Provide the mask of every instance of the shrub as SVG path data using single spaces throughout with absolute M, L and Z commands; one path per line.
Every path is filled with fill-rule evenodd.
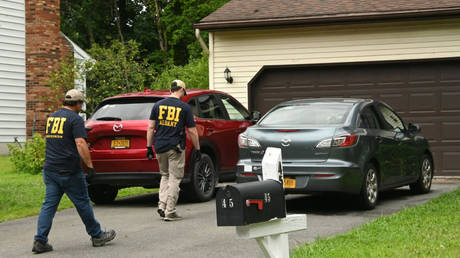
M 178 66 L 174 65 L 170 67 L 166 70 L 159 74 L 155 79 L 152 89 L 169 89 L 172 81 L 176 79 L 179 79 L 185 82 L 187 88 L 195 88 L 208 89 L 209 85 L 208 68 L 208 59 L 207 55 L 197 59 L 193 59 L 187 64 L 183 66 Z
M 12 144 L 8 144 L 9 152 L 10 150 L 11 155 L 10 159 L 14 166 L 16 171 L 20 173 L 39 174 L 41 171 L 44 163 L 45 157 L 45 139 L 39 134 L 34 134 L 32 138 L 25 143 L 23 149 L 16 143 Z

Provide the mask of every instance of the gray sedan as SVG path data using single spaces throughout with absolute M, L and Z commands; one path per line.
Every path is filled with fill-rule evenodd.
M 430 191 L 434 168 L 433 159 L 427 140 L 419 134 L 421 128 L 416 124 L 405 124 L 397 113 L 384 103 L 367 99 L 306 99 L 286 102 L 275 106 L 259 121 L 239 136 L 239 158 L 237 174 L 237 183 L 260 180 L 262 174 L 261 163 L 266 147 L 277 147 L 282 149 L 284 177 L 284 185 L 287 193 L 336 192 L 342 192 L 358 195 L 362 208 L 371 209 L 376 205 L 379 191 L 402 186 L 409 185 L 411 190 L 417 193 L 425 193 Z

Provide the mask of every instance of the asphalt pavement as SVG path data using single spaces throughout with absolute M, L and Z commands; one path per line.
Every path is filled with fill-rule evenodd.
M 215 200 L 204 203 L 192 203 L 181 200 L 177 211 L 186 219 L 176 222 L 163 222 L 156 213 L 157 194 L 149 194 L 117 200 L 114 204 L 106 206 L 95 206 L 96 217 L 104 228 L 114 228 L 119 236 L 107 246 L 96 248 L 91 246 L 89 239 L 75 209 L 68 209 L 57 213 L 49 238 L 55 250 L 51 253 L 32 255 L 31 250 L 37 222 L 37 216 L 0 223 L 0 257 L 160 257 L 263 257 L 255 240 L 237 240 L 234 227 L 216 227 Z M 370 211 L 362 211 L 354 204 L 354 200 L 344 195 L 324 195 L 320 196 L 300 195 L 287 195 L 287 209 L 290 214 L 300 213 L 307 214 L 308 230 L 289 234 L 290 248 L 312 241 L 320 237 L 326 237 L 344 233 L 365 223 L 384 215 L 388 215 L 408 207 L 422 204 L 433 198 L 459 187 L 460 183 L 434 183 L 430 193 L 422 195 L 414 195 L 405 187 L 382 193 L 377 207 Z

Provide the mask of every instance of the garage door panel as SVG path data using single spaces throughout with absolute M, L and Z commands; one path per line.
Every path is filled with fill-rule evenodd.
M 453 92 L 442 92 L 441 95 L 441 103 L 442 111 L 460 111 L 460 92 L 455 91 Z
M 432 114 L 436 112 L 435 110 L 438 108 L 439 98 L 439 94 L 436 92 L 425 92 L 421 93 L 409 93 L 409 112 L 412 113 L 417 113 L 424 112 L 422 113 Z
M 430 144 L 432 144 L 439 141 L 440 135 L 439 128 L 439 124 L 434 122 L 418 122 L 419 126 L 420 125 L 422 132 L 421 130 L 422 135 L 426 137 L 428 140 Z
M 384 102 L 389 105 L 399 113 L 402 115 L 407 112 L 407 106 L 408 102 L 407 99 L 407 95 L 402 93 L 389 93 L 385 94 L 380 94 L 378 98 L 380 100 Z
M 460 172 L 459 164 L 460 156 L 460 151 L 452 152 L 444 151 L 446 152 L 442 152 L 442 166 L 444 170 L 448 170 L 450 172 Z
M 437 61 L 420 61 L 392 63 L 345 64 L 341 65 L 267 68 L 255 79 L 250 87 L 250 108 L 264 113 L 277 104 L 289 100 L 302 98 L 335 97 L 368 98 L 381 100 L 393 107 L 402 117 L 406 124 L 411 122 L 420 124 L 424 136 L 428 139 L 435 157 L 436 175 L 460 175 L 460 60 L 456 59 Z
M 410 67 L 409 72 L 409 76 L 407 80 L 409 84 L 416 84 L 433 83 L 437 81 L 439 81 L 439 68 L 437 63 L 429 63 L 431 64 L 424 63 L 421 63 L 417 64 L 406 64 Z
M 404 85 L 407 77 L 407 73 L 408 73 L 407 69 L 401 69 L 401 66 L 396 66 L 386 65 L 384 69 L 378 70 L 377 71 L 377 75 L 373 80 L 375 83 L 376 81 L 378 85 L 384 85 L 382 86 L 391 85 Z
M 460 144 L 460 122 L 443 122 L 441 126 L 441 138 L 443 142 L 455 142 Z
M 443 82 L 460 82 L 460 77 L 459 79 L 458 73 L 460 73 L 460 62 L 459 64 L 451 63 L 448 63 L 444 64 L 440 64 L 439 70 L 440 72 L 440 81 Z

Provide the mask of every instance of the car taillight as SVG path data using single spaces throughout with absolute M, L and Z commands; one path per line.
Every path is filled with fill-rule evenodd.
M 339 147 L 346 147 L 353 146 L 357 141 L 359 136 L 356 134 L 349 134 L 351 135 L 346 135 L 336 136 L 332 138 L 328 138 L 321 141 L 316 145 L 316 148 L 320 148 Z
M 245 133 L 241 133 L 238 137 L 238 146 L 241 148 L 245 148 L 252 147 L 257 148 L 261 147 L 260 143 L 257 140 L 247 136 Z

